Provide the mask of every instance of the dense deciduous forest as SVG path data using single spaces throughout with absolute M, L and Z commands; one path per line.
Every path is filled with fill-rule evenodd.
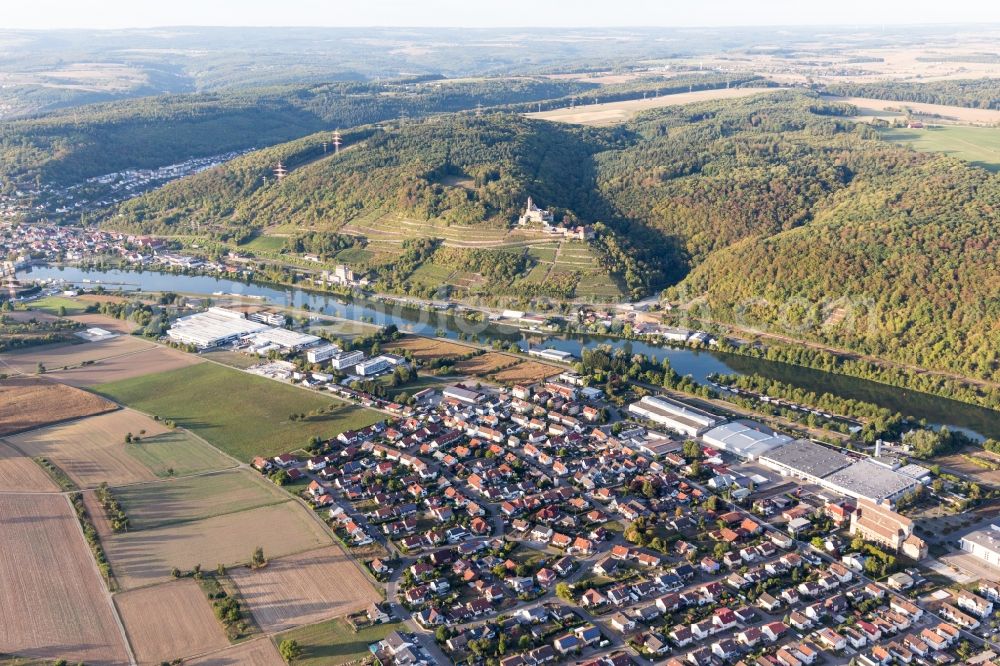
M 1000 109 L 1000 79 L 967 79 L 918 82 L 892 81 L 865 83 L 849 83 L 826 86 L 825 92 L 833 95 L 862 97 L 909 102 L 928 103 L 986 109 Z
M 323 130 L 381 122 L 407 114 L 412 118 L 432 113 L 508 104 L 580 94 L 596 84 L 528 78 L 373 83 L 355 82 L 153 97 L 98 104 L 5 123 L 0 127 L 0 181 L 7 190 L 44 183 L 64 185 L 127 168 L 151 168 L 230 151 L 277 144 Z

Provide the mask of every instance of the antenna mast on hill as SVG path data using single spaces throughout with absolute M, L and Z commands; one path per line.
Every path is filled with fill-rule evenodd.
M 273 171 L 278 181 L 282 180 L 286 176 L 288 171 L 285 167 L 281 161 L 279 161 Z
M 339 149 L 342 144 L 342 138 L 338 128 L 333 134 L 332 142 L 335 149 L 335 154 L 339 153 Z

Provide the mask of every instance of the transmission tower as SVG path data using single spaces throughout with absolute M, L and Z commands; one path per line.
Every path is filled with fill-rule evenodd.
M 339 149 L 343 142 L 342 141 L 341 133 L 337 130 L 333 133 L 332 142 L 335 150 L 335 154 L 339 153 Z
M 288 173 L 288 171 L 281 161 L 279 161 L 273 171 L 278 181 L 282 180 Z
M 480 117 L 482 115 L 482 111 L 483 107 L 481 102 L 478 102 L 477 104 L 475 113 L 476 117 Z

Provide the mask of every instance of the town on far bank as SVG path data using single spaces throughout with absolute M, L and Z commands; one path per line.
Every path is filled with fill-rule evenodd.
M 798 421 L 739 390 L 695 385 L 662 362 L 608 346 L 584 347 L 578 356 L 540 344 L 529 349 L 425 336 L 223 294 L 207 296 L 112 292 L 92 286 L 29 288 L 3 316 L 5 325 L 41 326 L 74 339 L 52 353 L 43 343 L 0 355 L 5 364 L 48 381 L 80 385 L 198 436 L 253 467 L 259 480 L 302 503 L 355 563 L 379 599 L 356 598 L 345 621 L 371 639 L 363 655 L 380 664 L 484 663 L 505 666 L 566 663 L 595 665 L 665 663 L 674 666 L 799 666 L 803 664 L 921 665 L 990 660 L 996 634 L 993 603 L 1000 600 L 1000 544 L 993 522 L 996 491 L 979 477 L 920 453 L 928 429 L 908 438 L 862 442 L 863 422 L 837 432 L 837 415 L 816 410 Z M 309 440 L 232 440 L 179 408 L 193 409 L 210 374 L 215 386 L 242 397 L 242 383 L 254 381 L 254 406 L 214 393 L 238 421 L 268 407 L 270 391 L 291 391 L 287 405 L 311 404 L 318 395 L 336 403 L 272 417 L 310 428 Z M 252 576 L 306 576 L 309 564 L 279 553 L 272 564 L 247 564 L 251 574 L 218 572 L 218 584 L 254 591 Z M 135 336 L 168 355 L 173 369 L 158 376 L 125 364 L 150 350 L 105 352 Z M 316 602 L 320 619 L 344 614 L 327 585 L 305 586 L 305 601 Z M 134 517 L 128 487 L 105 490 L 119 521 Z M 247 596 L 243 612 L 264 628 L 274 622 L 266 600 Z M 108 537 L 110 564 L 128 587 L 134 568 Z M 174 567 L 173 578 L 202 577 L 199 567 Z M 27 352 L 39 365 L 15 364 Z

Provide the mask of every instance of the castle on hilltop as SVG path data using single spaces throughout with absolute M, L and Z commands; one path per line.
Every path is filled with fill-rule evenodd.
M 547 234 L 564 238 L 585 241 L 594 238 L 594 231 L 590 225 L 570 227 L 555 223 L 553 213 L 548 210 L 540 208 L 534 203 L 531 197 L 529 197 L 525 211 L 518 219 L 518 225 L 525 226 L 534 223 L 541 223 L 542 230 Z
M 529 195 L 525 212 L 518 218 L 518 225 L 527 225 L 531 223 L 550 224 L 554 221 L 554 216 L 550 211 L 540 208 L 534 204 L 533 200 Z

